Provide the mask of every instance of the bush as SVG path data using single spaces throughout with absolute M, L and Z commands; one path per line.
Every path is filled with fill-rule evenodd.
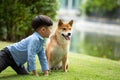
M 0 26 L 1 24 L 0 31 L 1 31 L 0 34 L 0 40 L 15 41 L 17 41 L 31 34 L 32 32 L 33 34 L 33 31 L 31 27 L 31 22 L 34 16 L 35 17 L 37 15 L 42 14 L 46 15 L 52 18 L 53 19 L 55 19 L 57 13 L 56 12 L 58 8 L 58 0 L 10 0 L 4 1 L 6 0 L 0 0 Z

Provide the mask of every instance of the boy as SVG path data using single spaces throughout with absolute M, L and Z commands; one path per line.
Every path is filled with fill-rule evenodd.
M 0 72 L 1 72 L 9 66 L 10 66 L 15 70 L 17 74 L 23 75 L 24 74 L 28 74 L 28 71 L 32 71 L 33 73 L 33 75 L 38 76 L 38 74 L 36 70 L 36 59 L 35 57 L 37 53 L 41 66 L 42 70 L 43 71 L 45 76 L 48 76 L 48 72 L 49 68 L 46 56 L 45 51 L 43 47 L 44 42 L 44 38 L 48 38 L 51 32 L 52 27 L 53 23 L 51 19 L 48 17 L 44 15 L 40 15 L 38 16 L 37 16 L 33 19 L 32 24 L 32 28 L 36 31 L 33 34 L 26 38 L 22 40 L 21 41 L 9 46 L 8 46 L 2 50 L 0 52 Z M 25 69 L 24 64 L 26 61 L 28 65 L 27 68 L 28 69 Z

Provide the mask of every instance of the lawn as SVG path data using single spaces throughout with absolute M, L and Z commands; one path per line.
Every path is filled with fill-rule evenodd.
M 43 75 L 40 70 L 39 67 L 39 63 L 37 58 L 37 71 L 39 72 L 40 76 L 38 77 L 33 76 L 32 74 L 24 76 L 18 75 L 9 67 L 1 73 L 0 74 L 0 80 L 120 80 L 120 63 L 119 61 L 115 61 L 107 59 L 99 58 L 86 55 L 82 54 L 77 54 L 70 52 L 69 55 L 69 68 L 68 72 L 64 72 L 60 70 L 61 71 L 52 71 L 48 77 L 43 76 Z M 10 43 L 4 42 L 0 42 L 0 49 L 6 46 L 12 44 Z

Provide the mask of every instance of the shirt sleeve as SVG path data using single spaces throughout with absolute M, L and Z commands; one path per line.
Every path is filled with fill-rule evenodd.
M 38 57 L 41 65 L 42 71 L 49 70 L 48 63 L 46 56 L 44 47 L 42 45 L 42 50 L 38 53 Z
M 36 70 L 36 51 L 37 45 L 38 45 L 36 40 L 32 40 L 29 42 L 28 49 L 28 59 L 27 64 L 28 66 L 27 67 L 28 71 L 31 71 Z

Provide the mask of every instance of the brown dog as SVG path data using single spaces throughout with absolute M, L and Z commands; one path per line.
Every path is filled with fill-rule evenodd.
M 48 61 L 50 70 L 52 69 L 56 70 L 62 68 L 63 68 L 64 71 L 67 72 L 68 66 L 68 51 L 70 42 L 71 32 L 73 21 L 72 19 L 69 23 L 63 23 L 62 20 L 59 20 L 57 29 L 56 30 L 52 36 L 51 35 L 50 40 L 46 47 L 46 54 Z

